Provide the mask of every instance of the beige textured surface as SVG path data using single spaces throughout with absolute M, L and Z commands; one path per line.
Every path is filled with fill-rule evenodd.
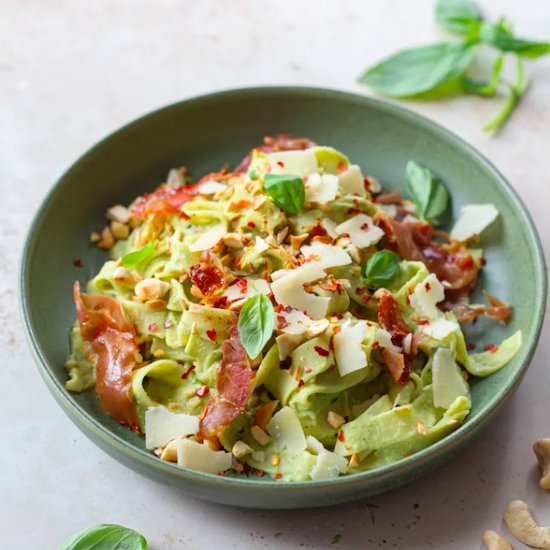
M 120 522 L 145 533 L 153 549 L 200 548 L 330 548 L 334 534 L 341 533 L 340 548 L 481 548 L 481 535 L 486 528 L 500 530 L 503 507 L 511 498 L 525 499 L 547 523 L 550 498 L 539 489 L 531 444 L 536 437 L 550 436 L 550 383 L 548 373 L 550 345 L 544 336 L 531 368 L 518 391 L 485 432 L 468 450 L 429 477 L 387 495 L 336 508 L 301 512 L 274 512 L 233 509 L 200 502 L 144 479 L 115 462 L 89 442 L 63 415 L 37 374 L 22 334 L 16 296 L 18 262 L 26 229 L 43 196 L 66 167 L 99 138 L 137 116 L 165 104 L 202 92 L 254 84 L 309 84 L 359 90 L 354 80 L 364 66 L 397 48 L 437 40 L 430 0 L 365 0 L 269 2 L 262 0 L 154 0 L 1 0 L 0 13 L 0 197 L 3 214 L 0 229 L 0 363 L 3 373 L 0 388 L 1 416 L 0 547 L 12 549 L 52 549 L 76 529 L 97 522 Z M 438 103 L 417 103 L 408 105 L 457 132 L 493 160 L 523 197 L 539 227 L 547 254 L 550 247 L 548 208 L 550 204 L 550 59 L 528 66 L 535 83 L 510 124 L 497 138 L 484 137 L 479 128 L 497 108 L 497 101 L 470 98 Z M 489 16 L 509 15 L 519 33 L 543 38 L 550 28 L 550 2 L 539 0 L 483 0 Z

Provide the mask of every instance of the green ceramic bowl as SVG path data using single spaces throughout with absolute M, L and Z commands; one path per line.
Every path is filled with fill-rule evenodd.
M 23 255 L 21 278 L 21 302 L 27 334 L 41 375 L 55 398 L 74 423 L 101 448 L 127 466 L 147 476 L 182 488 L 187 494 L 221 503 L 261 508 L 303 508 L 344 502 L 386 491 L 429 472 L 459 451 L 482 427 L 517 386 L 532 357 L 541 330 L 547 286 L 543 253 L 534 225 L 517 195 L 497 170 L 475 150 L 453 134 L 426 119 L 394 105 L 366 97 L 331 90 L 283 87 L 236 90 L 208 95 L 171 105 L 128 124 L 93 147 L 64 174 L 45 200 L 34 220 Z M 514 317 L 508 326 L 481 321 L 470 336 L 481 343 L 497 342 L 520 327 L 524 332 L 524 346 L 511 363 L 495 375 L 472 383 L 473 408 L 463 427 L 431 447 L 391 465 L 364 473 L 333 480 L 292 484 L 261 479 L 231 479 L 187 470 L 159 460 L 145 449 L 141 439 L 103 413 L 93 392 L 74 395 L 64 389 L 69 329 L 75 317 L 71 288 L 74 280 L 87 281 L 105 261 L 105 254 L 87 243 L 90 232 L 103 226 L 105 209 L 117 202 L 128 203 L 140 193 L 153 189 L 164 178 L 169 168 L 186 164 L 195 176 L 237 163 L 250 148 L 261 142 L 263 136 L 287 132 L 339 148 L 361 165 L 365 173 L 375 175 L 391 188 L 402 187 L 406 162 L 409 158 L 427 166 L 445 182 L 451 193 L 453 214 L 466 203 L 493 202 L 502 216 L 482 237 L 488 263 L 479 284 L 491 293 L 509 300 L 514 306 Z M 74 258 L 81 258 L 85 268 L 73 267 Z

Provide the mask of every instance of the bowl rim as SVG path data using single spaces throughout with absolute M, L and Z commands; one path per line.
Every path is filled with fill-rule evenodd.
M 102 441 L 101 448 L 114 447 L 117 453 L 159 472 L 218 488 L 227 488 L 244 490 L 269 488 L 278 492 L 301 491 L 306 488 L 341 487 L 378 480 L 405 473 L 418 462 L 434 454 L 458 447 L 463 439 L 474 435 L 488 422 L 518 385 L 526 371 L 536 350 L 544 319 L 547 296 L 547 278 L 545 257 L 539 234 L 531 216 L 520 196 L 492 162 L 474 147 L 453 132 L 427 117 L 395 103 L 373 97 L 339 89 L 313 86 L 280 85 L 231 88 L 190 97 L 164 106 L 137 117 L 99 140 L 74 161 L 57 179 L 40 204 L 29 227 L 21 257 L 19 277 L 19 303 L 26 337 L 41 376 L 59 404 L 72 421 L 88 436 L 91 431 Z M 246 478 L 221 476 L 188 469 L 163 461 L 144 449 L 140 449 L 116 434 L 79 405 L 56 378 L 38 343 L 37 331 L 33 325 L 29 295 L 30 261 L 37 239 L 37 229 L 46 217 L 54 199 L 64 188 L 79 165 L 129 129 L 174 108 L 216 100 L 229 100 L 235 96 L 286 94 L 290 96 L 329 96 L 333 99 L 363 104 L 399 118 L 420 128 L 435 131 L 481 161 L 507 194 L 509 200 L 516 203 L 521 214 L 519 222 L 525 224 L 529 241 L 534 244 L 535 274 L 535 288 L 539 297 L 537 308 L 533 313 L 536 318 L 533 330 L 522 347 L 527 350 L 523 362 L 494 397 L 478 412 L 477 417 L 435 443 L 407 457 L 381 467 L 328 480 L 312 480 L 297 482 L 277 482 L 269 478 L 254 477 Z

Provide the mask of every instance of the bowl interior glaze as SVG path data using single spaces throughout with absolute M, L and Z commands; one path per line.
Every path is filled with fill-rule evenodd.
M 434 123 L 400 107 L 366 97 L 330 90 L 303 88 L 256 88 L 215 93 L 172 105 L 138 119 L 109 136 L 86 153 L 62 176 L 45 200 L 35 218 L 24 250 L 21 277 L 21 303 L 28 337 L 40 371 L 51 392 L 73 422 L 107 452 L 130 467 L 150 477 L 182 487 L 189 494 L 221 503 L 264 508 L 298 508 L 343 502 L 382 492 L 422 475 L 451 456 L 472 437 L 512 391 L 527 368 L 540 333 L 546 299 L 546 275 L 543 254 L 534 225 L 519 198 L 495 168 L 468 144 Z M 103 413 L 93 392 L 72 395 L 63 388 L 67 376 L 63 366 L 69 351 L 68 334 L 76 314 L 70 292 L 75 279 L 84 282 L 96 274 L 107 255 L 88 243 L 89 233 L 103 226 L 105 210 L 114 203 L 128 203 L 138 195 L 156 188 L 171 167 L 186 165 L 196 177 L 225 166 L 234 167 L 250 148 L 260 143 L 263 136 L 289 132 L 341 150 L 362 167 L 364 173 L 378 177 L 389 189 L 402 188 L 406 163 L 410 158 L 430 168 L 446 185 L 451 194 L 453 217 L 463 204 L 493 202 L 502 215 L 483 236 L 482 243 L 488 261 L 478 286 L 512 303 L 515 312 L 509 325 L 481 321 L 468 330 L 470 338 L 481 344 L 497 342 L 521 327 L 525 344 L 510 364 L 495 375 L 472 383 L 473 409 L 462 427 L 442 441 L 400 462 L 366 473 L 330 481 L 289 484 L 262 479 L 233 479 L 188 471 L 158 460 L 144 449 L 144 441 Z M 74 267 L 74 258 L 82 259 L 84 268 Z

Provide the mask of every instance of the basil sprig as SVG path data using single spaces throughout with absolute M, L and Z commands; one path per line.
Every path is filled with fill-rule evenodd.
M 115 524 L 98 524 L 85 529 L 81 531 L 62 544 L 59 550 L 147 550 L 147 541 L 142 535 L 131 529 Z
M 140 264 L 147 260 L 152 256 L 155 251 L 155 246 L 153 242 L 149 242 L 149 243 L 140 249 L 126 254 L 127 255 L 122 256 L 121 261 L 122 265 L 127 268 L 135 266 Z
M 267 173 L 264 178 L 263 188 L 273 199 L 276 205 L 286 212 L 292 214 L 297 214 L 303 209 L 305 201 L 305 188 L 303 180 L 298 175 L 272 174 Z
M 432 221 L 445 212 L 448 202 L 448 193 L 445 187 L 438 181 L 434 177 L 430 170 L 419 165 L 415 161 L 409 160 L 406 167 L 406 179 L 405 186 L 413 201 L 416 207 L 418 215 L 425 221 Z
M 260 353 L 265 345 L 271 337 L 275 326 L 275 313 L 271 301 L 264 294 L 258 294 L 248 299 L 239 314 L 238 329 L 241 341 L 247 353 L 251 359 L 255 359 Z
M 491 97 L 506 92 L 505 100 L 494 118 L 484 127 L 485 131 L 498 130 L 507 120 L 529 87 L 529 81 L 524 78 L 523 58 L 535 59 L 550 53 L 550 43 L 522 38 L 515 36 L 509 23 L 503 17 L 495 23 L 485 21 L 477 4 L 471 0 L 438 0 L 435 13 L 438 24 L 445 30 L 460 36 L 459 40 L 451 41 L 404 50 L 383 60 L 372 67 L 359 77 L 359 81 L 386 95 L 396 97 L 407 97 L 431 93 L 432 98 L 445 97 L 452 91 Z M 490 81 L 473 79 L 467 72 L 474 58 L 476 47 L 482 43 L 497 49 L 500 54 L 495 60 Z M 516 56 L 516 78 L 512 83 L 501 76 L 504 60 L 503 53 Z
M 400 260 L 399 256 L 390 250 L 381 250 L 370 257 L 364 269 L 364 274 L 368 283 L 376 288 L 387 287 L 401 274 Z

